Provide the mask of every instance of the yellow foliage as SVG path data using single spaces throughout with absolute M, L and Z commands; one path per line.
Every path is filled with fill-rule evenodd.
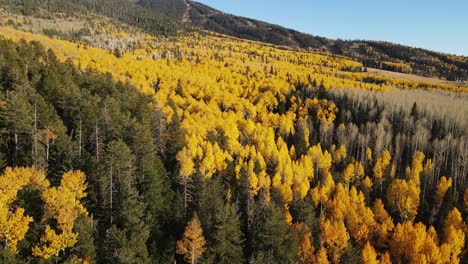
M 344 254 L 345 250 L 348 245 L 349 237 L 345 226 L 342 221 L 336 221 L 324 220 L 322 219 L 320 226 L 321 233 L 323 242 L 327 250 L 331 255 L 334 263 L 339 263 L 340 258 Z
M 419 186 L 420 184 L 420 175 L 423 170 L 423 162 L 425 157 L 424 153 L 418 151 L 414 154 L 411 166 L 411 168 L 407 168 L 407 175 L 409 179 L 413 181 Z
M 392 264 L 389 252 L 387 251 L 385 253 L 384 251 L 384 255 L 383 253 L 380 260 L 380 264 Z
M 371 162 L 373 161 L 372 150 L 372 149 L 368 147 L 366 150 L 366 155 L 367 161 Z
M 439 207 L 443 200 L 447 191 L 452 185 L 452 179 L 450 178 L 447 179 L 445 176 L 442 176 L 439 180 L 439 181 L 437 185 L 435 197 L 435 203 L 437 207 Z
M 195 263 L 197 259 L 199 259 L 202 255 L 206 249 L 205 244 L 206 244 L 202 228 L 197 216 L 195 215 L 185 228 L 185 231 L 182 239 L 177 242 L 177 253 L 184 256 L 188 262 Z
M 375 233 L 376 244 L 382 247 L 386 246 L 389 241 L 389 237 L 394 228 L 394 224 L 391 217 L 385 209 L 381 199 L 377 199 L 374 203 L 373 208 L 374 217 L 376 222 L 375 227 L 374 233 Z
M 299 223 L 294 225 L 294 229 L 296 236 L 299 236 L 298 239 L 300 243 L 298 251 L 298 259 L 300 264 L 310 264 L 314 263 L 314 248 L 312 244 L 311 243 L 311 234 L 310 230 L 306 224 L 302 223 Z
M 433 228 L 426 229 L 425 225 L 421 223 L 414 224 L 409 221 L 402 224 L 398 224 L 395 228 L 390 245 L 392 255 L 398 262 L 417 263 L 448 263 L 448 259 L 444 259 L 443 248 L 438 246 L 438 241 L 437 234 Z
M 47 224 L 45 233 L 41 238 L 41 246 L 37 246 L 33 248 L 33 255 L 46 259 L 58 255 L 60 251 L 75 245 L 77 241 L 78 233 L 73 233 L 73 227 L 76 219 L 82 214 L 87 214 L 86 210 L 79 201 L 86 196 L 86 177 L 82 171 L 69 171 L 63 175 L 60 186 L 46 189 L 41 196 L 45 204 L 45 212 L 43 222 L 51 218 L 55 218 L 57 223 L 57 227 L 60 231 L 59 235 Z
M 321 247 L 318 251 L 315 256 L 315 263 L 320 264 L 329 264 L 329 262 L 327 256 L 327 252 L 325 248 L 323 247 Z
M 33 219 L 29 216 L 24 215 L 24 209 L 19 207 L 15 208 L 13 204 L 19 191 L 28 186 L 35 188 L 41 191 L 49 186 L 49 183 L 45 177 L 45 173 L 31 168 L 13 168 L 7 167 L 0 177 L 0 242 L 4 242 L 10 248 L 12 252 L 17 253 L 17 245 L 24 237 L 29 228 L 29 224 Z
M 187 148 L 184 147 L 177 155 L 177 159 L 180 165 L 180 169 L 179 173 L 181 177 L 188 177 L 194 173 L 195 171 L 194 164 L 192 156 L 190 152 Z
M 380 183 L 382 180 L 382 179 L 384 176 L 385 171 L 390 163 L 391 159 L 390 151 L 386 150 L 381 153 L 380 154 L 377 159 L 373 170 L 374 174 L 374 176 Z
M 341 161 L 347 157 L 347 150 L 345 146 L 343 145 L 341 145 L 337 150 L 335 145 L 332 145 L 330 152 L 332 153 L 333 161 L 337 163 L 341 162 Z
M 353 164 L 351 163 L 347 165 L 347 166 L 341 174 L 341 177 L 345 184 L 347 184 L 347 185 L 349 189 L 349 185 L 353 180 L 354 182 L 355 176 L 355 168 Z
M 323 182 L 319 185 L 312 189 L 311 194 L 313 198 L 316 207 L 319 203 L 324 203 L 328 200 L 331 193 L 335 188 L 335 183 L 331 174 L 329 173 L 328 173 Z
M 412 180 L 406 181 L 407 180 L 395 179 L 390 185 L 387 190 L 387 200 L 391 208 L 398 213 L 402 221 L 413 221 L 416 215 L 419 205 L 419 198 L 420 190 L 418 185 Z
M 361 253 L 362 263 L 365 264 L 379 264 L 379 262 L 377 259 L 377 254 L 375 250 L 369 242 L 367 242 L 364 247 Z
M 362 180 L 362 185 L 370 191 L 372 190 L 371 187 L 372 189 L 373 184 L 371 179 L 367 176 Z
M 28 186 L 42 192 L 41 197 L 45 204 L 44 207 L 45 211 L 43 221 L 45 221 L 51 218 L 55 218 L 60 234 L 58 234 L 47 225 L 44 234 L 41 238 L 42 247 L 35 246 L 32 250 L 34 256 L 38 256 L 47 259 L 52 256 L 57 255 L 60 251 L 75 245 L 78 234 L 73 232 L 74 223 L 79 214 L 88 213 L 79 201 L 86 196 L 85 190 L 86 186 L 85 182 L 86 178 L 82 172 L 78 171 L 71 171 L 64 174 L 59 187 L 49 187 L 49 183 L 45 176 L 44 172 L 36 170 L 32 168 L 15 168 L 13 169 L 8 167 L 0 177 L 0 241 L 5 243 L 14 253 L 17 253 L 17 243 L 23 239 L 28 229 L 28 225 L 34 220 L 29 216 L 24 216 L 25 212 L 23 208 L 17 208 L 13 211 L 12 204 L 16 198 L 17 192 Z

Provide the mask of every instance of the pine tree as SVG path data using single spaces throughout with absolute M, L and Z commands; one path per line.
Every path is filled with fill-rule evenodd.
M 287 223 L 282 210 L 273 204 L 267 206 L 263 205 L 259 215 L 257 215 L 259 221 L 258 226 L 255 227 L 254 242 L 254 258 L 256 263 L 295 263 L 297 260 L 297 254 L 299 245 L 299 241 L 295 238 L 291 228 Z
M 77 243 L 71 250 L 71 254 L 82 259 L 85 259 L 91 262 L 95 260 L 96 256 L 96 250 L 94 242 L 93 229 L 93 224 L 91 218 L 87 216 L 82 214 L 78 218 L 75 223 L 74 228 L 74 232 L 78 233 Z
M 243 235 L 240 228 L 240 219 L 237 206 L 230 201 L 230 192 L 228 195 L 227 202 L 221 215 L 217 217 L 219 219 L 216 228 L 214 236 L 214 243 L 213 248 L 208 250 L 208 253 L 215 255 L 213 259 L 214 263 L 243 263 Z
M 118 196 L 119 208 L 115 223 L 107 232 L 107 236 L 105 242 L 107 250 L 105 257 L 113 263 L 150 263 L 146 243 L 149 237 L 149 228 L 145 222 L 145 205 L 140 200 L 139 196 L 134 188 L 125 184 L 121 184 Z

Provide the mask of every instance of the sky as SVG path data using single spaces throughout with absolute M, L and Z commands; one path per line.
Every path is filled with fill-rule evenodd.
M 252 18 L 280 25 L 306 33 L 329 38 L 352 40 L 359 39 L 388 41 L 421 48 L 453 54 L 468 56 L 468 0 L 462 0 L 363 0 L 195 0 L 227 13 Z

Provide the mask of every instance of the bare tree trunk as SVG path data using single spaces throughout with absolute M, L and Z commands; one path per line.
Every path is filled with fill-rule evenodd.
M 82 148 L 82 121 L 80 117 L 79 126 L 78 143 L 79 144 L 78 149 L 79 154 L 79 158 L 81 158 Z
M 16 133 L 14 133 L 15 148 L 16 152 L 19 148 L 18 143 L 18 134 Z
M 35 102 L 34 107 L 34 122 L 33 139 L 33 150 L 32 148 L 33 155 L 32 153 L 33 158 L 33 162 L 34 166 L 37 166 L 37 157 L 38 153 L 37 144 L 37 105 Z
M 50 144 L 49 140 L 47 140 L 46 147 L 46 158 L 47 162 L 49 158 L 49 154 Z
M 112 158 L 111 156 L 111 160 L 110 173 L 110 195 L 110 223 L 112 226 L 113 222 L 113 165 Z
M 191 258 L 191 264 L 195 264 L 195 251 L 194 247 L 192 247 Z
M 96 151 L 95 149 L 96 158 L 98 166 L 99 166 L 100 157 L 100 153 L 99 133 L 98 121 L 96 119 L 95 132 L 95 145 Z
M 184 213 L 185 217 L 187 215 L 188 199 L 188 186 L 187 177 L 184 177 L 183 184 L 184 182 Z

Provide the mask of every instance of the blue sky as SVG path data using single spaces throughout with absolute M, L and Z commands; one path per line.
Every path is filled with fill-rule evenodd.
M 277 24 L 311 34 L 330 38 L 353 39 L 382 40 L 454 54 L 468 56 L 468 0 L 441 0 L 437 1 L 431 0 L 371 0 L 196 0 L 227 13 L 258 19 Z

